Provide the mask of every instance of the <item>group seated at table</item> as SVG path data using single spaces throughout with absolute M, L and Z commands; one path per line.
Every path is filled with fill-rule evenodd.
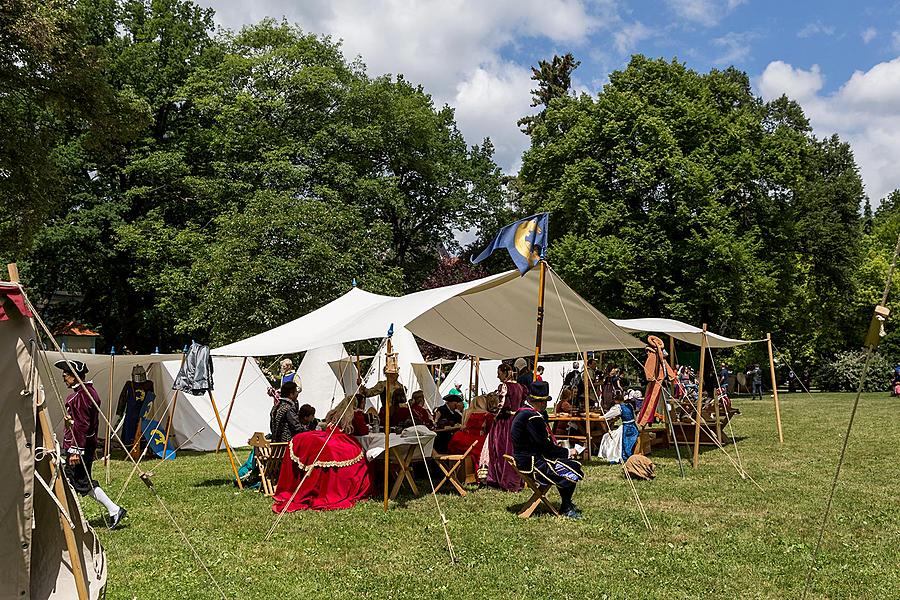
M 354 436 L 354 423 L 358 423 L 357 411 L 358 396 L 347 396 L 326 415 L 324 429 L 300 432 L 291 439 L 287 455 L 282 463 L 273 503 L 273 512 L 291 512 L 303 509 L 326 510 L 348 508 L 371 493 L 371 484 L 369 471 L 364 452 Z

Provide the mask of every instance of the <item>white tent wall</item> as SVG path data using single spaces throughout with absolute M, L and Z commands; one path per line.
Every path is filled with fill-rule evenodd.
M 424 363 L 424 360 L 413 335 L 406 328 L 396 326 L 392 338 L 393 351 L 397 353 L 399 374 L 398 381 L 406 387 L 408 395 L 422 388 L 414 372 L 413 363 Z M 373 359 L 363 383 L 369 388 L 385 378 L 383 371 L 385 365 L 387 348 L 385 339 L 382 343 Z
M 302 360 L 297 370 L 302 387 L 299 399 L 300 404 L 309 404 L 315 408 L 317 418 L 322 419 L 332 407 L 344 397 L 344 387 L 329 363 L 348 357 L 345 347 L 340 343 L 308 350 Z
M 572 361 L 555 361 L 545 362 L 541 361 L 538 365 L 544 367 L 543 379 L 549 384 L 551 400 L 551 406 L 555 403 L 559 396 L 565 376 L 572 368 Z M 468 399 L 467 391 L 469 379 L 470 360 L 464 359 L 456 362 L 440 386 L 440 391 L 443 398 L 454 386 L 456 382 L 461 382 L 463 386 L 463 391 Z M 498 360 L 481 360 L 479 372 L 479 393 L 486 393 L 496 391 L 500 383 L 497 377 L 497 369 L 502 361 Z

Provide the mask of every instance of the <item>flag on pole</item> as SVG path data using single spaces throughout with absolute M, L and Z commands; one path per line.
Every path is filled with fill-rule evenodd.
M 522 275 L 538 264 L 545 255 L 548 238 L 548 231 L 549 213 L 545 212 L 526 217 L 502 228 L 489 245 L 476 257 L 471 260 L 474 265 L 486 260 L 496 250 L 505 248 Z

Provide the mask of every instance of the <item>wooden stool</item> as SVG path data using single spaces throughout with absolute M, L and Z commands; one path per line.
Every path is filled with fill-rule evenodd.
M 432 458 L 444 474 L 443 478 L 434 489 L 436 493 L 448 480 L 451 484 L 461 496 L 466 496 L 467 492 L 464 487 L 460 484 L 455 473 L 457 469 L 463 465 L 476 445 L 477 441 L 472 443 L 468 449 L 462 454 L 442 454 L 433 450 Z
M 518 469 L 512 456 L 504 454 L 504 458 L 522 479 L 528 489 L 532 490 L 532 495 L 522 508 L 518 513 L 519 518 L 529 518 L 542 502 L 554 515 L 559 516 L 558 512 L 549 501 L 546 497 L 546 494 L 553 486 L 549 484 L 544 486 L 539 485 L 530 475 L 523 473 Z
M 289 442 L 274 443 L 267 439 L 263 432 L 256 432 L 247 443 L 254 448 L 254 458 L 259 468 L 261 483 L 260 490 L 269 498 L 274 495 L 281 468 L 281 464 L 285 455 Z

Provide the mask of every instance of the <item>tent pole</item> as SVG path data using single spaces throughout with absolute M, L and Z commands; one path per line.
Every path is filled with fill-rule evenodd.
M 539 357 L 541 350 L 544 313 L 545 280 L 546 266 L 546 262 L 542 259 L 539 264 L 539 284 L 537 310 L 536 325 L 536 334 L 535 349 L 533 367 L 533 380 L 537 379 L 537 373 Z
M 82 561 L 82 555 L 73 531 L 69 526 L 61 512 L 59 516 L 60 525 L 63 531 L 78 595 L 78 600 L 89 600 L 88 588 Z M 33 385 L 34 407 L 36 409 L 43 439 L 43 447 L 48 448 L 54 448 L 57 444 L 53 437 L 51 425 L 47 414 L 44 399 L 40 397 L 37 385 Z M 58 466 L 51 457 L 49 462 L 51 474 L 51 478 L 54 482 L 54 493 L 61 506 L 67 506 L 63 478 L 57 475 Z M 19 283 L 19 274 L 16 263 L 10 263 L 7 265 L 10 282 Z M 32 381 L 37 381 L 37 372 L 32 372 Z
M 110 474 L 111 440 L 111 430 L 113 385 L 115 362 L 115 351 L 112 347 L 110 357 L 110 368 L 108 394 L 108 400 L 105 445 L 106 445 L 104 458 L 105 472 L 105 481 L 108 486 L 110 483 Z
M 721 381 L 718 373 L 714 373 L 717 384 L 717 389 L 715 390 L 714 403 L 714 407 L 716 423 L 716 435 L 720 444 L 723 442 L 721 420 L 720 422 L 720 403 L 719 392 L 721 388 Z M 711 347 L 706 350 L 710 353 L 711 359 L 711 366 L 715 366 L 713 360 Z
M 247 363 L 247 357 L 244 357 L 241 366 L 227 414 L 224 427 L 227 429 L 235 402 L 238 394 L 239 386 L 241 382 L 243 373 Z M 218 453 L 222 443 L 222 438 L 218 441 L 215 453 Z
M 469 375 L 469 383 L 467 392 L 466 396 L 471 403 L 473 391 L 473 379 L 475 367 L 475 357 L 472 355 L 470 355 L 469 360 L 470 364 Z
M 672 382 L 671 390 L 672 389 L 671 397 L 674 404 L 674 390 L 678 375 L 675 365 L 674 337 L 669 334 L 669 344 L 670 348 L 669 353 L 669 365 L 675 373 L 676 378 L 676 382 Z M 677 442 L 675 439 L 673 413 L 673 408 L 671 408 L 665 412 L 671 426 L 666 429 L 667 437 L 670 437 L 669 442 L 676 444 L 676 451 L 677 449 Z M 683 476 L 683 467 L 682 469 L 682 478 Z M 679 464 L 680 462 L 680 454 L 679 456 Z
M 389 445 L 390 427 L 390 412 L 392 400 L 393 387 L 398 378 L 398 371 L 396 358 L 393 354 L 392 338 L 388 336 L 386 348 L 384 373 L 386 378 L 384 407 L 385 411 L 384 448 L 384 510 L 386 513 L 388 509 L 389 493 L 390 449 Z
M 773 355 L 773 350 L 771 337 L 771 333 L 767 333 L 767 343 L 773 392 L 776 420 L 777 430 L 779 438 L 779 443 L 784 443 L 783 434 L 777 385 Z
M 475 394 L 476 396 L 480 395 L 480 385 L 479 381 L 480 369 L 480 358 L 477 356 L 474 357 L 475 363 L 475 373 L 474 378 Z
M 699 463 L 700 429 L 700 425 L 702 418 L 702 399 L 705 361 L 707 324 L 704 322 L 701 340 L 701 357 L 699 369 L 698 388 L 698 396 L 696 404 L 694 440 L 693 459 L 693 467 L 698 469 Z
M 592 455 L 591 442 L 590 404 L 589 387 L 592 383 L 589 378 L 587 367 L 588 356 L 587 351 L 584 351 L 582 356 L 583 360 L 583 379 L 585 399 L 585 422 L 586 428 L 585 430 L 587 455 L 584 462 L 589 463 Z
M 219 412 L 211 389 L 207 390 L 218 424 L 222 440 L 224 443 L 239 489 L 243 490 L 243 488 L 238 471 L 232 450 L 228 442 Z M 163 455 L 165 458 L 165 453 Z
M 173 390 L 172 398 L 169 403 L 170 407 L 167 424 L 162 454 L 164 461 L 167 454 L 167 447 L 176 407 L 178 390 L 174 389 Z M 186 360 L 186 353 L 183 353 L 179 369 L 179 373 Z

